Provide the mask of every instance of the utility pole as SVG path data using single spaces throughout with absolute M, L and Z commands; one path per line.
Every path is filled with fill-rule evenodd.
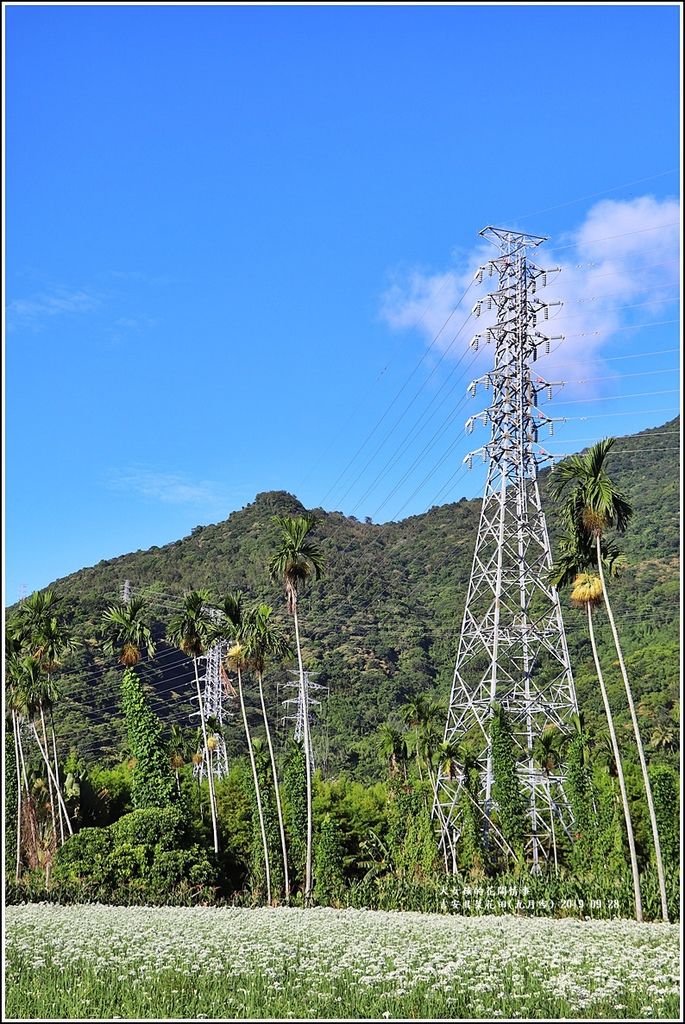
M 542 329 L 558 302 L 545 302 L 537 296 L 552 270 L 543 270 L 528 260 L 528 251 L 545 241 L 543 237 L 486 226 L 479 234 L 499 247 L 499 255 L 477 270 L 476 279 L 492 276 L 495 289 L 473 307 L 474 317 L 494 307 L 497 322 L 470 341 L 474 350 L 484 343 L 494 343 L 494 368 L 468 386 L 473 396 L 480 385 L 493 396 L 490 406 L 466 421 L 467 433 L 477 420 L 490 427 L 490 441 L 464 458 L 470 469 L 474 457 L 481 456 L 487 471 L 476 543 L 464 610 L 445 732 L 445 741 L 470 744 L 477 758 L 481 783 L 479 798 L 489 842 L 504 842 L 490 821 L 493 808 L 493 766 L 490 728 L 496 703 L 502 706 L 511 721 L 516 748 L 518 780 L 527 803 L 525 851 L 535 871 L 548 855 L 553 831 L 569 831 L 570 814 L 562 788 L 563 773 L 548 776 L 534 762 L 533 747 L 545 726 L 553 725 L 566 733 L 577 704 L 558 594 L 547 578 L 553 560 L 538 482 L 538 469 L 552 458 L 537 442 L 541 426 L 553 431 L 553 419 L 537 408 L 540 396 L 550 399 L 561 382 L 551 383 L 531 372 L 531 364 L 561 336 L 551 336 Z M 434 812 L 441 830 L 441 845 L 446 862 L 451 851 L 452 869 L 456 871 L 455 849 L 460 833 L 464 776 L 460 769 L 453 778 L 440 770 Z

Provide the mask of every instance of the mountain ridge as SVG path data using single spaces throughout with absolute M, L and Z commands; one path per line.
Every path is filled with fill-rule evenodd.
M 318 761 L 328 771 L 348 771 L 370 780 L 380 771 L 374 744 L 374 731 L 382 721 L 395 718 L 402 702 L 426 690 L 445 700 L 448 696 L 480 510 L 480 499 L 461 498 L 399 521 L 377 524 L 321 509 L 311 509 L 318 518 L 317 533 L 327 559 L 327 573 L 301 600 L 305 659 L 329 694 L 317 725 Z M 229 589 L 243 588 L 250 598 L 268 601 L 287 626 L 282 589 L 267 578 L 266 565 L 278 535 L 270 516 L 301 514 L 306 506 L 287 490 L 259 492 L 251 502 L 219 522 L 196 527 L 179 540 L 99 561 L 53 583 L 74 626 L 94 637 L 103 608 L 120 594 L 124 579 L 149 595 L 156 634 L 161 637 L 176 599 L 188 588 L 208 587 L 215 597 Z M 661 426 L 617 439 L 608 470 L 633 503 L 636 512 L 628 532 L 617 540 L 629 563 L 623 578 L 612 585 L 612 599 L 628 658 L 641 667 L 635 693 L 656 719 L 677 697 L 678 480 L 672 445 L 652 447 L 655 434 L 680 427 L 678 417 Z M 90 752 L 115 753 L 123 739 L 117 720 L 118 670 L 91 647 L 63 671 L 58 733 L 63 741 Z M 146 669 L 156 709 L 166 721 L 189 721 L 190 666 L 162 643 L 159 661 Z M 579 698 L 591 723 L 602 724 L 581 617 L 562 600 Z M 277 667 L 269 677 L 269 698 L 274 719 L 281 716 L 282 685 L 290 678 L 286 667 Z M 553 542 L 557 527 L 546 497 L 549 471 L 541 473 L 541 488 Z M 618 706 L 621 682 L 613 666 L 608 667 L 609 689 Z M 238 728 L 228 743 L 234 754 L 242 748 Z M 606 623 L 599 621 L 600 641 L 608 636 Z

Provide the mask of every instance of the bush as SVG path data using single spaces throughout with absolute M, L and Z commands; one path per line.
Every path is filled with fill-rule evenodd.
M 98 828 L 93 827 L 83 829 L 69 838 L 57 851 L 53 863 L 52 877 L 55 882 L 78 882 L 85 879 L 106 883 L 110 881 L 109 866 L 109 858 L 112 851 L 112 842 L 111 827 Z
M 190 843 L 182 813 L 176 808 L 150 808 L 133 811 L 112 825 L 101 828 L 85 828 L 73 836 L 56 852 L 52 877 L 55 888 L 69 894 L 75 887 L 85 895 L 107 902 L 120 902 L 123 895 L 133 902 L 169 902 L 180 891 L 190 888 L 211 890 L 217 886 L 217 872 L 205 851 L 195 844 Z
M 172 849 L 183 845 L 187 827 L 182 811 L 177 807 L 149 808 L 135 811 L 124 816 L 110 826 L 115 844 L 129 843 L 135 845 L 156 846 L 162 849 Z

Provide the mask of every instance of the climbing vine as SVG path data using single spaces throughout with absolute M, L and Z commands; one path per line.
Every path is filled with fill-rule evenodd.
M 334 821 L 329 813 L 324 818 L 319 829 L 315 847 L 314 884 L 314 897 L 317 903 L 328 905 L 337 905 L 342 898 L 344 886 L 344 849 L 339 827 Z
M 284 811 L 288 835 L 289 856 L 293 878 L 293 888 L 304 882 L 305 869 L 307 822 L 306 775 L 304 750 L 300 744 L 293 743 L 290 749 L 283 777 L 284 801 Z
M 514 737 L 509 718 L 502 706 L 496 705 L 491 725 L 491 735 L 493 778 L 493 798 L 497 805 L 501 833 L 517 855 L 522 854 L 526 819 L 526 807 L 518 780 Z
M 669 766 L 659 765 L 651 768 L 650 773 L 655 813 L 661 849 L 665 864 L 677 866 L 679 862 L 680 851 L 678 778 L 675 772 Z
M 169 806 L 173 803 L 176 795 L 173 776 L 162 741 L 161 724 L 150 708 L 144 694 L 140 680 L 134 670 L 128 667 L 124 673 L 121 686 L 123 715 L 130 748 L 135 760 L 131 788 L 133 805 L 137 809 Z

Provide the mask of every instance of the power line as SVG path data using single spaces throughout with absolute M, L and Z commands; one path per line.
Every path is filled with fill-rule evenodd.
M 581 244 L 588 245 L 603 241 L 612 240 L 619 238 L 626 237 L 639 233 L 643 233 L 651 231 L 662 230 L 674 226 L 678 226 L 680 222 L 676 221 L 660 225 L 656 225 L 640 229 L 635 229 L 630 231 L 618 233 L 618 234 L 591 239 L 583 239 Z M 578 242 L 573 242 L 565 245 L 546 250 L 547 253 L 558 252 L 571 248 L 577 247 Z
M 616 312 L 627 309 L 639 308 L 645 306 L 651 306 L 657 304 L 669 304 L 679 301 L 679 295 L 665 297 L 660 297 L 643 302 L 626 304 L 619 306 L 602 307 L 599 311 L 601 315 L 611 312 Z M 563 315 L 563 319 L 567 320 L 575 318 L 585 315 L 586 311 L 580 311 L 580 312 Z M 585 300 L 577 300 L 578 304 L 601 301 L 602 297 L 592 297 Z M 550 315 L 549 320 L 554 320 L 561 316 L 560 311 L 555 315 Z
M 593 273 L 597 267 L 602 267 L 607 261 L 612 265 L 625 262 L 636 259 L 636 252 L 629 252 L 621 255 L 600 258 L 581 263 L 568 263 L 560 270 L 569 269 L 585 272 Z M 666 260 L 640 263 L 636 266 L 635 270 L 642 270 L 680 262 L 677 258 Z M 639 255 L 642 257 L 655 253 L 664 254 L 663 245 L 655 248 L 647 250 L 642 250 Z M 606 275 L 598 274 L 598 277 Z M 607 273 L 616 273 L 612 271 Z
M 678 452 L 679 448 L 677 444 L 669 447 L 648 448 L 628 449 L 624 449 L 615 453 L 617 456 L 630 453 L 638 453 L 671 452 Z M 577 454 L 574 452 L 566 452 L 564 453 L 556 453 L 551 456 L 554 459 L 565 459 Z
M 583 202 L 613 192 L 672 174 L 678 172 L 678 168 L 672 168 L 672 169 L 655 174 L 593 193 L 585 196 L 563 202 L 563 203 L 514 218 L 501 219 L 499 223 L 516 223 L 516 222 L 573 205 L 579 202 Z
M 618 412 L 609 412 L 580 416 L 567 416 L 559 418 L 564 421 L 579 420 L 584 420 L 594 418 L 598 418 L 627 415 L 635 415 L 636 410 L 632 409 Z M 678 411 L 674 414 L 672 409 L 661 408 L 659 409 L 650 409 L 646 410 L 642 409 L 638 410 L 640 415 L 657 414 L 668 414 L 672 416 L 678 415 Z
M 568 334 L 564 334 L 561 342 L 552 347 L 549 354 L 554 354 L 562 347 L 564 342 L 572 338 L 611 336 L 626 330 L 637 330 L 648 327 L 680 323 L 678 319 L 669 320 L 637 324 L 624 325 L 614 328 L 613 327 L 603 330 L 591 330 Z M 664 354 L 668 352 L 679 352 L 680 348 L 650 351 L 632 354 L 626 354 L 619 356 L 606 356 L 597 354 L 591 357 L 604 362 Z
M 625 400 L 642 397 L 649 397 L 657 395 L 670 394 L 678 394 L 681 389 L 664 389 L 666 390 L 650 391 L 625 395 L 613 395 L 579 399 L 559 401 L 555 401 L 555 406 L 564 406 L 570 404 L 588 404 L 592 402 L 602 401 Z
M 120 705 L 117 701 L 100 706 L 88 716 L 88 721 L 100 725 L 107 725 L 112 716 L 110 712 L 116 711 Z M 456 627 L 446 627 L 438 628 L 418 623 L 415 628 L 423 635 L 428 635 L 434 639 L 446 638 L 456 635 Z M 148 702 L 151 709 L 156 711 L 170 708 L 168 699 L 160 696 L 169 692 L 175 688 L 171 687 L 155 691 L 156 695 L 155 699 L 148 698 Z M 621 622 L 636 621 L 648 621 L 643 614 L 624 614 L 621 618 Z M 182 712 L 181 720 L 185 721 L 186 709 L 188 705 L 192 705 L 192 699 L 181 701 L 177 708 Z M 355 632 L 351 634 L 351 638 L 363 635 L 363 627 L 360 625 L 355 627 Z M 371 632 L 376 633 L 378 628 L 374 625 L 366 628 Z M 368 575 L 363 581 L 364 583 L 369 579 Z
M 443 351 L 438 361 L 428 376 L 422 383 L 400 415 L 395 421 L 390 429 L 384 436 L 381 442 L 376 448 L 371 456 L 355 479 L 345 492 L 340 500 L 341 504 L 359 479 L 364 473 L 390 436 L 405 416 L 427 384 L 436 372 L 439 366 L 463 329 L 470 319 L 471 313 L 465 319 L 447 349 Z
M 395 452 L 391 458 L 385 465 L 381 471 L 376 477 L 372 483 L 357 502 L 352 510 L 352 514 L 353 514 L 372 490 L 375 485 L 385 474 L 388 468 L 396 462 L 398 457 L 400 457 L 404 448 L 404 443 Z M 348 486 L 347 490 L 341 499 L 341 503 L 344 500 L 369 466 L 389 436 L 389 433 L 377 448 L 371 457 L 353 482 Z M 452 340 L 452 342 L 448 348 L 443 354 L 440 361 L 442 360 L 451 347 L 468 320 L 468 317 L 457 334 Z M 603 311 L 606 312 L 610 312 L 617 309 L 632 308 L 636 305 L 644 305 L 642 304 L 632 304 L 619 307 L 615 307 Z M 597 297 L 592 297 L 586 300 L 575 300 L 579 303 L 597 301 Z M 411 405 L 427 382 L 425 380 L 424 383 L 419 390 L 410 404 Z M 396 426 L 404 416 L 409 407 L 406 407 L 404 412 L 400 418 L 395 424 L 394 426 Z M 427 379 L 428 381 L 436 371 L 437 365 Z M 418 422 L 423 418 L 428 410 L 424 410 Z M 415 424 L 409 434 L 410 439 L 412 431 L 416 429 L 417 424 Z M 444 388 L 446 382 L 444 382 L 438 393 Z M 579 336 L 583 336 L 586 332 L 581 332 Z M 643 303 L 650 306 L 653 303 Z M 435 400 L 435 397 L 430 404 L 432 405 Z M 474 359 L 470 365 L 474 362 L 476 357 L 474 355 Z M 463 355 L 460 358 L 459 363 L 464 356 Z M 657 371 L 649 371 L 653 373 Z M 600 377 L 595 379 L 601 379 Z M 393 427 L 390 433 L 392 432 Z
M 371 493 L 378 482 L 385 476 L 387 472 L 398 460 L 417 436 L 417 429 L 419 424 L 448 383 L 466 354 L 468 350 L 465 350 L 455 367 L 443 382 L 426 409 L 422 413 L 418 420 L 409 430 L 401 443 L 384 465 L 352 510 L 352 515 L 365 498 Z M 465 374 L 473 365 L 477 358 L 477 354 L 474 354 L 471 360 L 423 426 L 426 426 L 445 402 L 454 392 L 459 384 L 464 378 Z M 449 426 L 461 407 L 465 404 L 466 398 L 462 398 L 443 426 Z M 358 479 L 363 474 L 363 470 Z
M 352 457 L 350 461 L 323 497 L 322 505 L 344 477 L 348 470 L 386 417 L 437 342 L 440 336 L 472 287 L 474 282 L 473 278 L 445 321 L 405 381 L 380 418 Z
M 655 370 L 639 371 L 630 373 L 618 374 L 604 376 L 590 377 L 574 380 L 567 380 L 563 384 L 582 384 L 608 380 L 623 379 L 627 377 L 635 377 L 651 375 L 657 375 L 665 373 L 675 372 L 679 372 L 679 367 L 666 367 L 661 369 Z
M 411 329 L 417 329 L 423 321 L 435 300 L 444 290 L 449 282 L 449 277 L 445 274 L 443 282 L 422 311 L 421 316 L 411 325 Z M 322 461 L 326 452 L 322 454 L 310 470 L 306 477 L 301 480 L 299 484 L 303 485 L 309 477 L 314 468 Z M 371 388 L 375 386 L 391 364 L 390 362 L 385 365 L 372 383 Z M 366 396 L 356 404 L 354 412 L 360 409 L 364 402 Z M 434 340 L 435 341 L 448 322 L 446 320 L 445 323 Z M 452 310 L 451 317 L 460 303 Z M 326 451 L 330 452 L 332 445 Z M 460 298 L 459 302 L 463 301 Z M 338 481 L 333 486 L 335 487 Z
M 646 356 L 652 357 L 657 355 L 668 354 L 675 352 L 680 352 L 678 347 L 663 350 L 651 351 L 649 350 L 638 353 L 633 353 L 607 357 L 602 355 L 601 359 L 605 362 L 636 358 L 640 358 Z M 631 329 L 644 326 L 654 326 L 651 324 L 645 325 L 631 325 Z M 665 321 L 661 323 L 678 323 L 677 319 L 672 321 Z M 620 328 L 624 330 L 629 328 Z
M 595 443 L 600 439 L 595 436 L 593 437 L 558 439 L 553 438 L 547 439 L 546 444 L 561 444 L 578 443 L 590 441 Z M 679 436 L 681 431 L 650 431 L 649 434 L 644 436 L 649 438 L 657 436 L 675 435 Z M 614 454 L 620 454 L 623 449 L 617 448 Z M 641 435 L 627 435 L 632 437 Z
M 374 518 L 393 495 L 412 469 L 434 446 L 437 440 L 449 426 L 456 415 L 459 405 L 456 410 L 441 428 L 434 434 L 432 439 L 415 458 L 412 464 L 382 503 L 373 512 Z M 464 436 L 462 431 L 409 497 L 393 516 L 393 521 L 398 518 L 407 506 L 444 463 L 449 456 L 455 449 Z M 652 392 L 645 392 L 637 395 L 615 396 L 609 396 L 613 399 L 619 399 L 624 398 L 629 399 L 657 394 L 677 393 L 677 388 L 666 391 Z M 590 398 L 578 400 L 570 400 L 566 402 L 558 402 L 557 405 L 574 404 L 585 404 L 596 401 L 604 401 L 604 398 Z

